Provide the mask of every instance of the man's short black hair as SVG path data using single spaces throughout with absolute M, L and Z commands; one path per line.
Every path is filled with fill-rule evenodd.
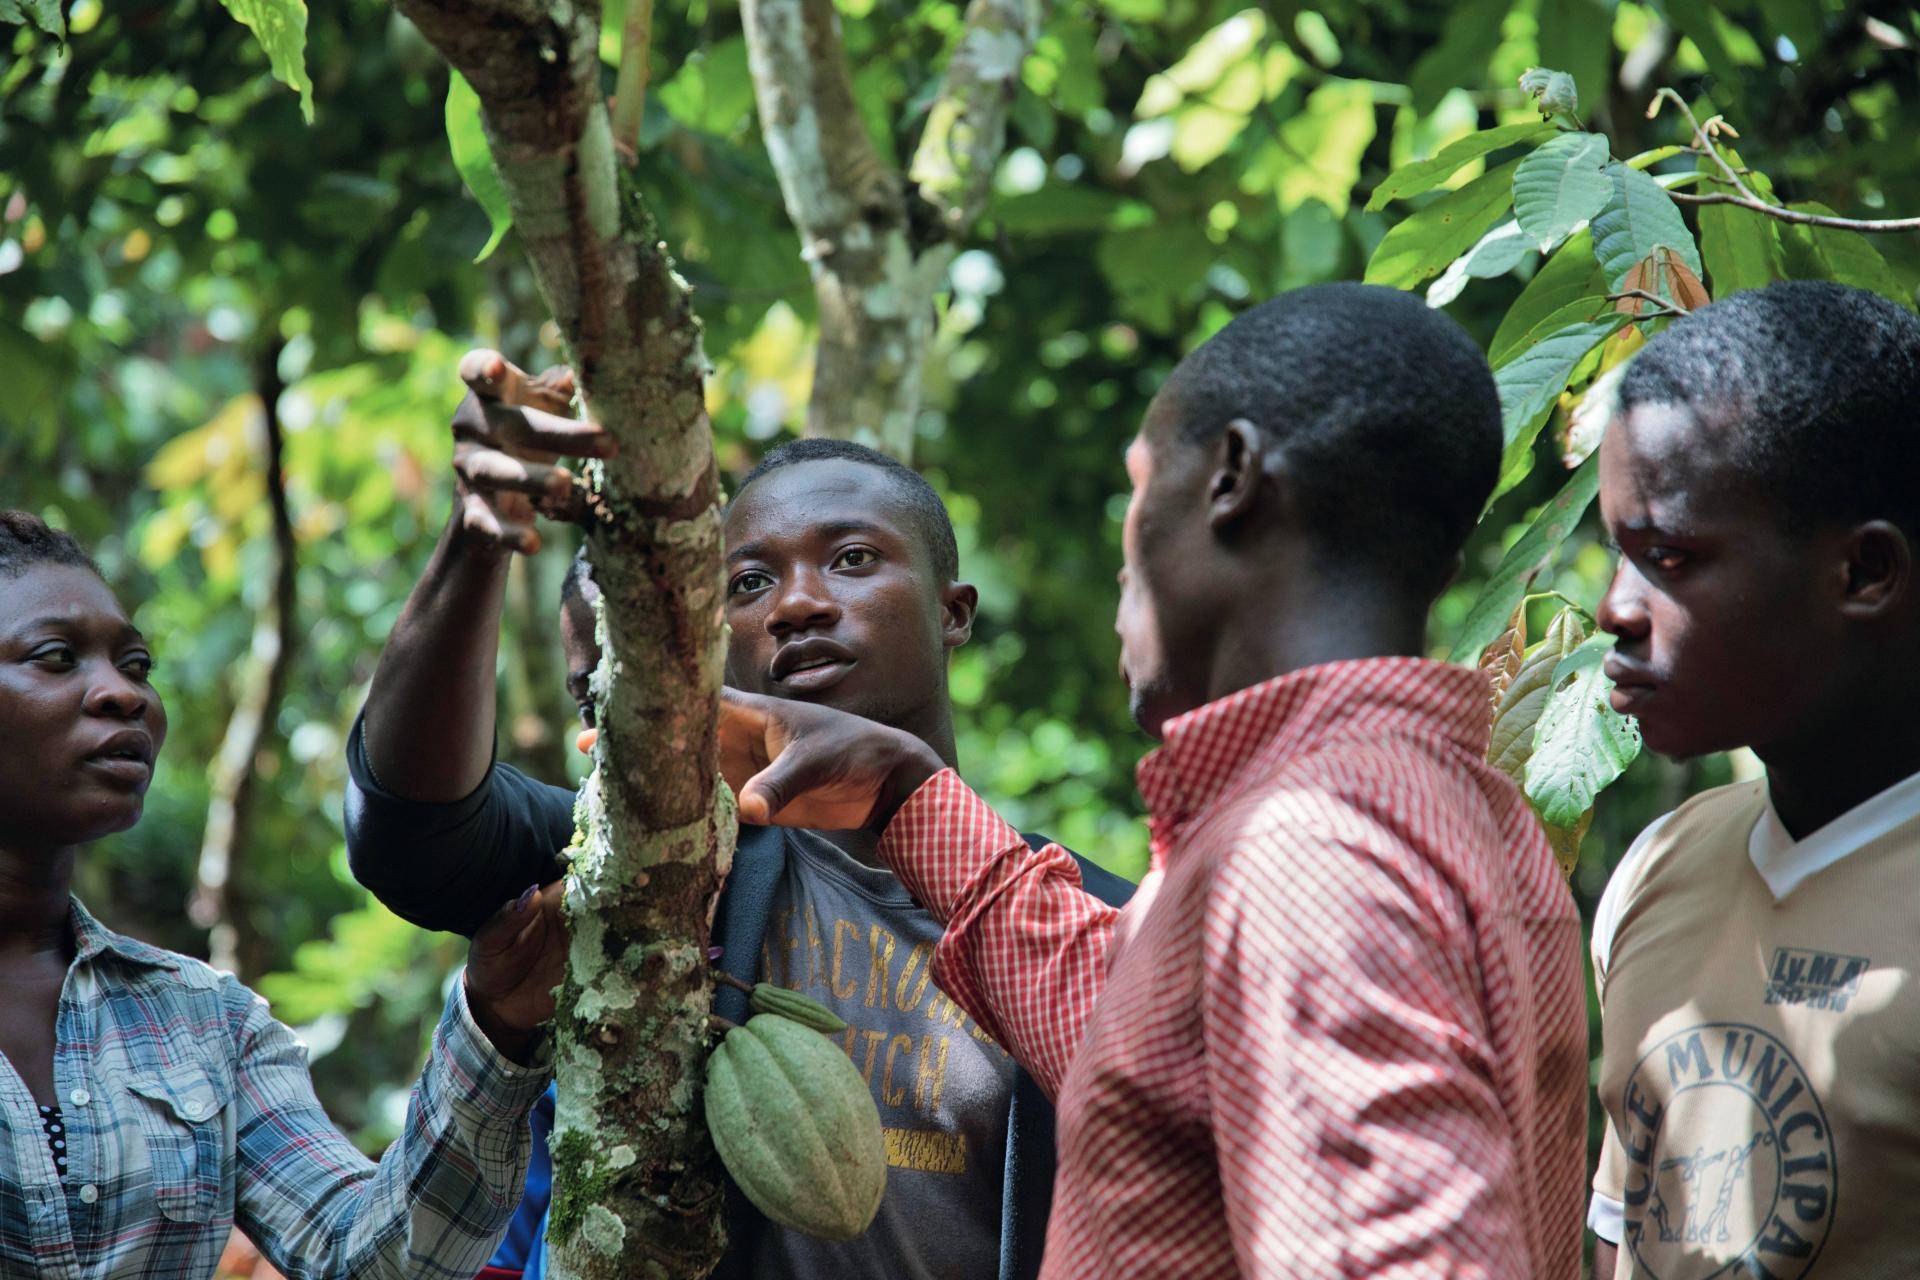
M 933 570 L 943 585 L 957 580 L 959 572 L 957 542 L 949 513 L 937 492 L 919 473 L 888 455 L 864 445 L 832 438 L 804 438 L 781 444 L 765 455 L 746 475 L 735 492 L 735 501 L 757 480 L 772 471 L 801 463 L 826 460 L 846 460 L 879 469 L 896 488 L 928 551 Z
M 99 567 L 72 536 L 49 525 L 38 516 L 22 510 L 0 509 L 0 578 L 15 578 L 42 564 L 66 565 L 84 568 L 100 576 Z
M 1445 583 L 1496 482 L 1502 448 L 1500 405 L 1491 373 L 1482 351 L 1456 322 L 1409 293 L 1379 286 L 1339 283 L 1296 289 L 1242 313 L 1181 362 L 1164 386 L 1186 440 L 1208 445 L 1235 419 L 1245 419 L 1279 446 L 1313 545 L 1326 562 L 1434 593 Z
M 1739 432 L 1741 473 L 1779 506 L 1784 526 L 1801 530 L 1819 522 L 1889 519 L 1920 540 L 1920 318 L 1874 293 L 1829 282 L 1795 281 L 1737 293 L 1682 318 L 1656 337 L 1631 361 L 1620 387 L 1620 409 L 1659 402 L 1685 406 L 1700 420 L 1725 425 Z

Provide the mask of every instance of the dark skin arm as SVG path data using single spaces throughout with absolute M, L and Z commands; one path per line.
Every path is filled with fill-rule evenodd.
M 451 519 L 389 637 L 372 682 L 364 718 L 367 759 L 383 787 L 405 800 L 450 803 L 471 794 L 485 777 L 493 755 L 496 710 L 495 672 L 500 620 L 510 556 L 540 549 L 536 517 L 576 518 L 582 508 L 572 474 L 556 462 L 561 455 L 603 457 L 612 451 L 611 439 L 595 424 L 565 417 L 574 390 L 570 371 L 556 368 L 531 379 L 494 352 L 477 350 L 462 360 L 461 375 L 471 391 L 454 415 L 456 502 Z
M 1596 1239 L 1594 1250 L 1592 1274 L 1595 1280 L 1610 1280 L 1614 1276 L 1617 1263 L 1617 1246 L 1608 1242 Z
M 947 765 L 931 747 L 911 734 L 827 707 L 723 689 L 719 730 L 720 770 L 737 795 L 742 823 L 793 826 L 832 831 L 863 829 L 880 833 L 914 791 Z

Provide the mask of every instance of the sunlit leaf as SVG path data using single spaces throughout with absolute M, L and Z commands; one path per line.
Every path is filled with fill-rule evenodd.
M 1458 297 L 1470 279 L 1497 277 L 1511 271 L 1533 249 L 1516 221 L 1510 220 L 1489 231 L 1471 250 L 1454 261 L 1429 287 L 1426 296 L 1429 307 L 1444 307 Z
M 306 31 L 308 11 L 304 0 L 221 0 L 234 18 L 252 30 L 268 57 L 272 76 L 298 93 L 302 115 L 309 124 L 313 119 L 312 84 L 305 66 Z
M 0 0 L 0 24 L 17 25 L 31 25 L 58 40 L 65 41 L 66 27 L 59 0 Z
M 1607 167 L 1614 188 L 1606 206 L 1590 222 L 1595 255 L 1612 287 L 1621 289 L 1628 273 L 1662 246 L 1672 249 L 1697 277 L 1701 270 L 1700 258 L 1677 205 L 1657 181 L 1640 171 L 1614 161 Z
M 1545 261 L 1504 316 L 1489 347 L 1489 359 L 1497 368 L 1537 332 L 1544 332 L 1543 323 L 1570 306 L 1588 298 L 1601 297 L 1601 310 L 1606 306 L 1603 295 L 1610 291 L 1593 253 L 1589 232 L 1583 231 L 1574 235 Z
M 1317 198 L 1338 216 L 1345 216 L 1359 171 L 1360 161 L 1375 133 L 1375 110 L 1372 91 L 1360 82 L 1342 81 L 1319 86 L 1308 97 L 1305 106 L 1281 127 L 1281 141 L 1296 161 L 1281 172 L 1275 192 L 1281 211 L 1289 211 Z
M 1573 531 L 1598 492 L 1597 458 L 1590 458 L 1571 475 L 1558 494 L 1548 502 L 1502 558 L 1469 611 L 1449 656 L 1450 662 L 1471 663 L 1500 632 L 1506 620 L 1526 594 L 1529 582 Z
M 484 133 L 477 94 L 458 71 L 451 72 L 445 108 L 446 130 L 454 163 L 471 193 L 488 215 L 492 229 L 490 238 L 474 258 L 475 262 L 483 261 L 493 253 L 513 223 L 511 209 Z
M 1504 442 L 1500 478 L 1494 494 L 1496 499 L 1522 480 L 1532 468 L 1535 441 L 1551 409 L 1581 360 L 1600 343 L 1627 322 L 1626 318 L 1616 313 L 1601 319 L 1576 323 L 1549 334 L 1525 348 L 1494 373 L 1500 398 Z
M 1429 191 L 1443 184 L 1464 166 L 1497 150 L 1512 146 L 1545 141 L 1556 136 L 1558 131 L 1548 124 L 1529 122 L 1503 126 L 1467 135 L 1448 144 L 1430 158 L 1413 162 L 1396 170 L 1375 189 L 1366 206 L 1369 211 L 1376 211 L 1394 199 L 1403 199 Z
M 1521 160 L 1514 177 L 1514 212 L 1518 223 L 1544 253 L 1552 249 L 1605 206 L 1614 187 L 1605 170 L 1609 158 L 1606 137 L 1589 133 L 1566 133 L 1545 143 Z
M 1603 293 L 1597 293 L 1575 298 L 1557 309 L 1508 342 L 1496 342 L 1490 364 L 1497 370 L 1516 359 L 1547 336 L 1579 323 L 1604 319 L 1614 306 Z
M 1552 693 L 1536 724 L 1532 754 L 1526 764 L 1526 793 L 1544 822 L 1567 828 L 1576 826 L 1593 805 L 1596 796 L 1625 770 L 1642 748 L 1637 724 L 1613 710 L 1607 696 L 1613 685 L 1601 667 L 1614 638 L 1602 635 L 1586 641 L 1561 660 L 1551 675 Z
M 1508 212 L 1512 201 L 1512 176 L 1520 161 L 1514 160 L 1487 173 L 1465 186 L 1438 198 L 1393 227 L 1382 240 L 1367 265 L 1365 282 L 1409 289 L 1434 276 L 1469 249 Z

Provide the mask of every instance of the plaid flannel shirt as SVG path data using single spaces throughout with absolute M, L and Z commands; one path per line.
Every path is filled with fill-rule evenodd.
M 485 1263 L 520 1197 L 529 1148 L 527 1113 L 549 1080 L 546 1066 L 519 1068 L 500 1055 L 473 1023 L 457 981 L 410 1099 L 403 1134 L 376 1165 L 361 1154 L 325 1115 L 313 1092 L 305 1049 L 259 998 L 229 974 L 106 930 L 75 899 L 70 916 L 76 947 L 57 1013 L 54 1076 L 67 1128 L 68 1175 L 58 1177 L 30 1095 L 15 1070 L 0 1068 L 0 1278 L 207 1280 L 236 1223 L 288 1277 L 413 1277 L 467 1280 Z

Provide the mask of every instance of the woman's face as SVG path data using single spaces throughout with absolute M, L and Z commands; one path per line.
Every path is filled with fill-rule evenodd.
M 83 566 L 39 565 L 12 579 L 0 579 L 0 846 L 56 848 L 85 842 L 131 827 L 138 819 L 167 726 L 161 699 L 149 681 L 152 660 L 146 643 L 100 578 Z

